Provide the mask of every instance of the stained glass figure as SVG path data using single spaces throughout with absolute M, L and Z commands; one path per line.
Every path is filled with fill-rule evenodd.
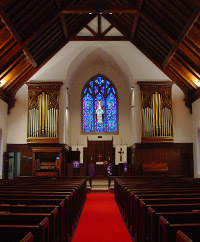
M 118 125 L 117 102 L 117 93 L 115 88 L 110 81 L 106 80 L 103 76 L 98 75 L 87 83 L 83 89 L 82 100 L 82 130 L 87 133 L 98 132 L 96 133 L 103 132 L 112 133 L 118 131 Z

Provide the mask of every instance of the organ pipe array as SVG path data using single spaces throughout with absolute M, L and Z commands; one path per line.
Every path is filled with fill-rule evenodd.
M 49 107 L 49 95 L 44 92 L 42 92 L 38 97 L 38 101 L 39 105 L 38 108 L 35 108 L 29 109 L 29 137 L 57 137 L 57 133 L 58 113 L 58 109 L 53 107 Z
M 59 102 L 59 92 L 61 84 L 57 86 L 43 84 L 42 89 L 39 85 L 39 88 L 34 82 L 34 86 L 33 84 L 29 84 L 29 98 L 28 121 L 28 140 L 35 138 L 45 137 L 50 139 L 51 138 L 58 138 L 58 130 Z
M 153 138 L 160 137 L 160 141 L 162 142 L 162 138 L 168 138 L 173 136 L 172 107 L 171 92 L 171 88 L 173 84 L 172 82 L 137 82 L 140 86 L 141 91 L 142 111 L 142 137 L 147 138 L 153 142 Z
M 142 109 L 143 125 L 143 136 L 145 137 L 149 137 L 149 136 L 153 137 L 158 136 L 172 136 L 172 120 L 171 111 L 172 110 L 167 107 L 162 107 L 162 98 L 160 94 L 156 92 L 151 96 L 151 107 L 146 107 Z

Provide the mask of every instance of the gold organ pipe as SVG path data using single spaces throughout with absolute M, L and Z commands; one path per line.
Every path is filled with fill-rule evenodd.
M 158 94 L 158 98 L 159 108 L 159 136 L 161 136 L 161 124 L 162 126 L 161 121 L 161 96 L 162 95 Z
M 155 136 L 157 136 L 157 95 L 156 91 L 154 96 L 155 102 L 154 100 L 155 103 Z
M 48 104 L 48 94 L 45 94 L 45 100 L 46 98 L 45 102 L 46 106 L 45 104 L 45 136 L 47 136 L 47 118 Z
M 42 124 L 42 104 L 41 103 L 42 99 L 42 95 L 41 94 L 38 96 L 39 100 L 39 136 L 41 136 L 42 131 L 41 133 L 42 129 L 41 131 L 42 128 L 41 126 Z
M 44 132 L 45 120 L 44 118 L 45 114 L 44 116 L 45 112 L 45 94 L 46 93 L 42 92 L 42 136 L 44 136 Z
M 153 93 L 152 97 L 152 101 L 153 111 L 153 136 L 155 136 L 155 103 L 154 96 L 155 96 Z

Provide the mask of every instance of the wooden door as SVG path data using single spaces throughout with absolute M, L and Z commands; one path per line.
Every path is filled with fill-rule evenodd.
M 88 164 L 92 164 L 96 165 L 95 168 L 95 175 L 106 175 L 106 164 L 104 163 L 112 163 L 114 166 L 115 162 L 115 154 L 113 146 L 113 141 L 88 141 L 88 148 L 84 150 L 84 163 Z M 100 162 L 101 164 L 97 163 Z
M 96 162 L 104 162 L 105 160 L 105 141 L 96 141 Z

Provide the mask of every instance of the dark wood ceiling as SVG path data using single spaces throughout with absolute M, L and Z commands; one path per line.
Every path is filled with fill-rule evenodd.
M 87 40 L 129 40 L 180 87 L 184 93 L 186 105 L 191 109 L 191 104 L 200 97 L 200 0 L 19 0 L 0 0 L 0 66 L 0 98 L 9 103 L 9 110 L 14 104 L 16 91 L 35 73 L 58 51 L 66 44 L 70 41 Z M 96 32 L 88 25 L 90 21 L 97 17 L 98 21 L 98 29 Z M 107 36 L 107 34 L 113 27 L 121 32 L 124 36 Z M 102 31 L 101 26 L 102 17 L 112 24 L 106 30 Z M 80 36 L 76 35 L 85 27 L 91 34 L 91 36 Z

